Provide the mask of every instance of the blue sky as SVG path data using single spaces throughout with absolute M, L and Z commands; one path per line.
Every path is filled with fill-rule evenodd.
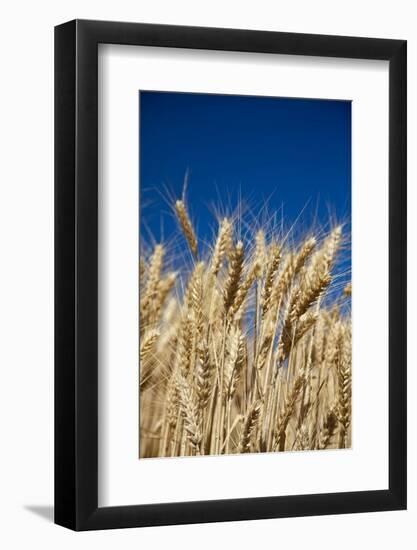
M 350 220 L 351 202 L 351 103 L 347 101 L 157 92 L 140 92 L 140 145 L 141 233 L 146 242 L 168 240 L 179 230 L 168 203 L 174 197 L 181 197 L 185 172 L 189 172 L 187 197 L 193 219 L 198 220 L 199 238 L 209 240 L 216 224 L 212 205 L 221 203 L 223 207 L 236 205 L 240 196 L 247 202 L 252 216 L 259 219 L 265 215 L 262 207 L 268 202 L 268 216 L 276 212 L 287 228 L 299 217 L 300 226 L 308 227 L 312 221 L 323 227 L 328 226 L 329 216 L 345 222 Z

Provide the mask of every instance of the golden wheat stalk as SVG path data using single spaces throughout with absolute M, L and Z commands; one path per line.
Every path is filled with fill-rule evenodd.
M 281 250 L 277 244 L 273 244 L 269 252 L 270 256 L 270 260 L 268 264 L 266 273 L 264 286 L 262 292 L 262 319 L 264 319 L 268 310 L 270 306 L 270 302 L 273 284 L 276 275 L 278 270 L 281 258 Z
M 194 256 L 197 257 L 198 245 L 197 239 L 189 216 L 184 203 L 182 200 L 177 200 L 175 206 L 176 211 L 178 219 L 187 241 Z
M 211 263 L 211 271 L 214 276 L 216 276 L 221 268 L 228 244 L 232 237 L 232 226 L 230 222 L 227 218 L 224 218 L 220 224 L 218 236 L 215 245 L 213 252 Z
M 239 241 L 236 246 L 230 261 L 228 276 L 225 282 L 224 297 L 224 307 L 226 314 L 233 304 L 238 291 L 242 271 L 244 256 L 244 247 L 242 241 Z
M 250 452 L 251 440 L 261 413 L 261 402 L 257 401 L 253 405 L 248 412 L 245 419 L 241 437 L 239 445 L 239 451 L 242 453 L 246 453 Z

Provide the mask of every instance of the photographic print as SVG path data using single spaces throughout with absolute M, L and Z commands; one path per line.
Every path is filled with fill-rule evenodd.
M 140 130 L 140 156 L 139 345 L 139 458 L 145 458 L 342 449 L 351 447 L 352 355 L 351 300 L 351 101 L 148 91 L 139 92 Z

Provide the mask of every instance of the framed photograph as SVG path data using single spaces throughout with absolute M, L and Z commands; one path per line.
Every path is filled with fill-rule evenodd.
M 75 20 L 56 27 L 55 38 L 55 523 L 76 530 L 84 530 L 393 510 L 406 508 L 406 41 L 396 40 Z

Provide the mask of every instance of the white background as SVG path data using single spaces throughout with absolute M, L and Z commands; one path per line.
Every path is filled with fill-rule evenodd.
M 100 168 L 99 249 L 99 505 L 105 506 L 229 498 L 384 489 L 388 487 L 388 301 L 387 297 L 388 283 L 388 79 L 387 62 L 246 54 L 235 52 L 207 52 L 174 49 L 112 46 L 104 45 L 99 49 Z M 176 90 L 198 92 L 343 99 L 352 100 L 352 240 L 354 244 L 352 261 L 353 301 L 353 447 L 345 451 L 290 453 L 265 453 L 242 456 L 138 460 L 137 434 L 138 418 L 138 286 L 137 282 L 138 218 L 138 89 Z M 372 334 L 378 335 L 379 344 L 376 348 L 368 326 L 372 318 Z M 372 407 L 370 403 L 370 386 L 372 390 Z M 368 220 L 372 209 L 372 225 Z
M 412 2 L 367 2 L 301 1 L 290 3 L 211 0 L 205 3 L 175 0 L 147 2 L 79 0 L 55 2 L 41 0 L 37 2 L 15 2 L 2 9 L 2 31 L 0 35 L 2 58 L 0 116 L 1 154 L 0 171 L 0 234 L 1 244 L 0 295 L 1 337 L 0 421 L 1 425 L 0 482 L 0 542 L 4 548 L 102 548 L 196 548 L 228 547 L 250 548 L 266 545 L 328 549 L 372 546 L 380 548 L 414 548 L 417 540 L 416 449 L 416 349 L 417 309 L 415 284 L 409 287 L 409 511 L 401 512 L 261 521 L 226 524 L 168 527 L 76 534 L 53 525 L 44 518 L 51 517 L 53 457 L 53 217 L 53 25 L 75 17 L 305 32 L 373 36 L 408 39 L 409 145 L 409 280 L 417 279 L 416 157 L 417 141 L 416 107 L 417 21 Z

